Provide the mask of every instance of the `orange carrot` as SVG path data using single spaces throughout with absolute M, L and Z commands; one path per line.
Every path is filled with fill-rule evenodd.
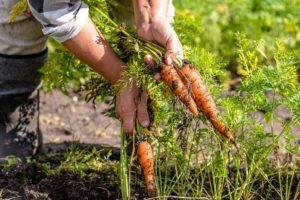
M 151 145 L 146 141 L 140 141 L 137 146 L 137 153 L 139 161 L 140 164 L 143 170 L 145 180 L 146 184 L 147 193 L 149 197 L 154 197 L 155 195 L 155 190 L 154 171 L 154 158 Z
M 164 79 L 169 86 L 179 98 L 189 109 L 194 115 L 198 115 L 199 114 L 197 108 L 197 106 L 195 102 L 189 93 L 188 89 L 187 89 L 182 81 L 173 65 L 164 65 L 161 71 L 162 78 Z
M 221 120 L 216 117 L 209 119 L 211 122 L 214 128 L 223 135 L 235 143 L 234 140 L 233 136 L 229 129 L 228 128 Z
M 225 124 L 221 121 L 218 117 L 219 112 L 210 92 L 206 84 L 204 79 L 197 69 L 191 64 L 189 63 L 185 63 L 185 65 L 178 69 L 178 73 L 183 82 L 186 86 L 186 87 L 191 88 L 192 94 L 191 94 L 196 104 L 207 117 L 210 121 L 215 129 L 220 133 L 229 139 L 235 144 L 237 143 L 235 142 L 232 134 Z
M 191 94 L 196 104 L 207 117 L 210 118 L 216 117 L 218 115 L 218 111 L 216 105 L 206 84 L 204 79 L 197 69 L 192 65 L 191 64 L 187 64 L 179 69 L 178 68 L 178 73 L 183 82 L 186 86 L 186 87 L 191 88 Z

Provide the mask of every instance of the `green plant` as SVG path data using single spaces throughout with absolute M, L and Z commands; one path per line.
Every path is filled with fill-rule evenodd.
M 72 173 L 78 173 L 83 178 L 90 176 L 92 176 L 96 173 L 104 172 L 116 168 L 116 162 L 108 160 L 111 154 L 111 148 L 103 146 L 99 149 L 95 147 L 91 147 L 87 145 L 86 147 L 82 147 L 78 142 L 72 142 L 64 152 L 42 154 L 35 157 L 29 158 L 26 161 L 27 164 L 36 164 L 41 165 L 43 170 L 46 174 L 50 176 L 58 174 L 61 172 L 66 171 Z M 47 160 L 52 160 L 52 163 L 47 162 Z

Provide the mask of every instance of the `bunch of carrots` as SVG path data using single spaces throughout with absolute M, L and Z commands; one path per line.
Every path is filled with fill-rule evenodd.
M 182 101 L 195 116 L 199 115 L 198 108 L 202 111 L 215 129 L 220 133 L 227 138 L 236 146 L 236 143 L 233 137 L 233 135 L 224 123 L 220 120 L 218 116 L 219 112 L 204 79 L 196 68 L 187 60 L 183 60 L 181 68 L 173 64 L 171 65 L 162 65 L 161 70 L 161 74 L 163 79 L 172 90 L 177 97 Z M 155 196 L 154 169 L 154 159 L 151 146 L 147 141 L 140 141 L 137 146 L 137 153 L 139 160 L 140 164 L 142 167 L 145 179 L 147 192 L 149 197 Z
M 163 79 L 172 90 L 177 97 L 182 101 L 195 116 L 199 115 L 198 108 L 202 111 L 215 129 L 220 133 L 231 141 L 236 147 L 236 143 L 233 137 L 233 135 L 224 123 L 220 120 L 218 116 L 219 112 L 210 92 L 206 84 L 204 79 L 196 68 L 187 60 L 183 60 L 181 68 L 173 64 L 171 65 L 162 65 L 161 70 L 161 74 Z M 154 170 L 154 159 L 151 146 L 147 141 L 142 141 L 138 143 L 137 153 L 139 160 L 140 164 L 142 167 L 144 174 L 148 196 L 151 197 L 155 195 Z
M 199 115 L 198 109 L 200 109 L 211 123 L 214 128 L 221 134 L 227 138 L 236 146 L 237 146 L 232 133 L 225 124 L 219 117 L 219 112 L 210 92 L 207 86 L 203 77 L 191 62 L 186 59 L 181 60 L 180 58 L 175 58 L 172 65 L 166 65 L 163 61 L 163 57 L 166 49 L 159 45 L 143 39 L 134 37 L 125 31 L 121 29 L 121 34 L 119 35 L 121 39 L 124 53 L 131 53 L 136 51 L 136 47 L 138 46 L 138 53 L 146 55 L 150 55 L 155 62 L 161 74 L 163 79 L 171 89 L 174 93 L 181 101 L 195 116 Z
M 189 109 L 191 113 L 196 116 L 200 115 L 198 109 L 204 114 L 211 123 L 215 130 L 227 138 L 237 147 L 237 145 L 231 132 L 225 124 L 219 117 L 219 112 L 210 92 L 203 77 L 191 62 L 190 63 L 187 59 L 181 60 L 177 57 L 171 65 L 167 65 L 163 63 L 163 54 L 164 52 L 162 48 L 156 44 L 141 39 L 139 40 L 134 40 L 133 44 L 131 40 L 126 44 L 127 48 L 132 50 L 129 46 L 139 42 L 141 51 L 146 55 L 151 55 L 154 61 L 156 62 L 161 74 L 162 78 L 184 105 Z M 155 196 L 154 167 L 154 159 L 151 144 L 144 140 L 137 143 L 137 153 L 141 167 L 142 167 L 145 179 L 147 192 L 148 196 L 151 197 Z
M 175 58 L 172 65 L 166 65 L 163 61 L 163 57 L 165 49 L 157 44 L 141 39 L 127 40 L 126 46 L 130 48 L 130 44 L 134 49 L 134 45 L 138 43 L 142 53 L 145 55 L 150 55 L 156 63 L 159 69 L 163 79 L 171 89 L 174 93 L 180 100 L 195 116 L 199 115 L 198 109 L 203 113 L 211 123 L 214 128 L 221 134 L 230 140 L 235 146 L 237 145 L 231 132 L 225 124 L 219 117 L 219 112 L 210 92 L 207 86 L 203 77 L 191 62 L 186 59 L 181 60 L 180 58 Z
M 202 111 L 215 129 L 220 133 L 231 141 L 236 145 L 233 135 L 225 124 L 221 120 L 218 116 L 219 112 L 210 92 L 206 84 L 204 79 L 197 69 L 186 59 L 182 61 L 182 66 L 176 66 L 175 64 L 169 65 L 163 65 L 161 71 L 161 75 L 164 80 L 172 90 L 177 97 L 182 101 L 195 116 L 199 115 L 198 108 Z
M 118 37 L 124 54 L 135 52 L 151 56 L 161 70 L 162 77 L 169 86 L 173 90 L 175 94 L 189 109 L 195 116 L 199 115 L 197 107 L 203 112 L 216 130 L 231 141 L 236 146 L 237 146 L 232 134 L 228 128 L 218 116 L 219 112 L 204 79 L 195 67 L 187 60 L 182 60 L 178 58 L 174 60 L 172 65 L 164 65 L 163 58 L 165 52 L 165 48 L 157 44 L 138 37 L 126 31 L 123 25 L 119 25 L 115 22 L 104 12 L 98 8 L 94 8 L 97 13 L 104 17 L 111 26 L 108 26 L 119 31 Z

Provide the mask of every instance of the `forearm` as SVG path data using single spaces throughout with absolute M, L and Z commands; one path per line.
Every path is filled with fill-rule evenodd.
M 88 19 L 81 31 L 74 37 L 61 43 L 66 47 L 81 60 L 87 64 L 91 67 L 97 72 L 105 77 L 110 83 L 114 84 L 119 80 L 121 76 L 122 68 L 124 64 L 118 57 L 111 47 L 90 19 Z

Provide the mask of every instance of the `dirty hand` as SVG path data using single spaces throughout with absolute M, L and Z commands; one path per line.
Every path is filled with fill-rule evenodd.
M 134 131 L 135 123 L 136 118 L 137 118 L 142 126 L 145 127 L 149 126 L 150 122 L 147 108 L 147 104 L 148 96 L 146 92 L 142 91 L 133 84 L 132 88 L 129 83 L 127 86 L 118 92 L 116 96 L 116 110 L 117 114 L 121 119 L 123 123 L 123 129 L 125 133 L 131 133 Z

